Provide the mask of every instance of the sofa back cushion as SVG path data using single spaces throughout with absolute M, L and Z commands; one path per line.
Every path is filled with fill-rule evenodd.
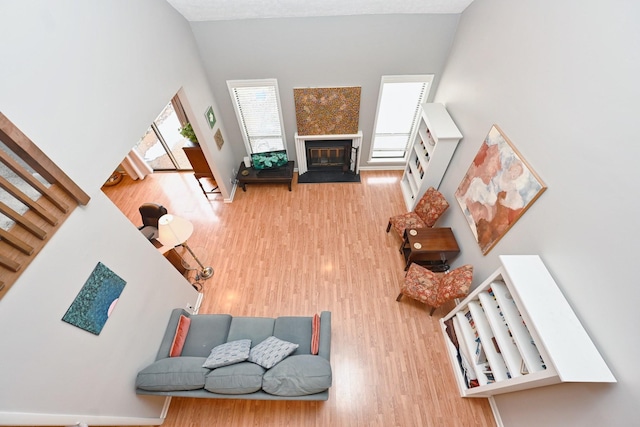
M 252 343 L 252 347 L 260 343 L 270 336 L 273 335 L 275 319 L 262 317 L 234 317 L 231 322 L 227 339 L 227 341 L 232 341 L 244 339 L 250 339 Z
M 292 355 L 311 354 L 312 324 L 312 317 L 281 316 L 275 319 L 275 323 L 273 335 L 285 341 L 300 345 Z
M 225 314 L 200 314 L 191 317 L 191 322 L 188 334 L 182 350 L 182 356 L 203 357 L 208 357 L 212 349 L 218 345 L 225 343 L 227 339 L 230 325 L 232 321 L 232 316 Z

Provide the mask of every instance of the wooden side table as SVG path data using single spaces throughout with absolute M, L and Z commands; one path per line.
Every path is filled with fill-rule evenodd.
M 406 261 L 405 269 L 406 271 L 412 262 L 419 264 L 433 271 L 445 271 L 449 268 L 448 263 L 457 257 L 460 252 L 457 242 L 451 228 L 421 228 L 417 229 L 406 229 L 403 238 L 403 243 L 400 250 Z
M 158 251 L 163 254 L 168 261 L 184 276 L 189 269 L 181 254 L 178 253 L 175 247 L 171 247 L 163 245 L 159 240 L 155 239 L 151 240 L 151 242 Z
M 252 167 L 248 168 L 242 163 L 240 164 L 237 176 L 237 181 L 241 188 L 246 192 L 246 183 L 287 183 L 290 192 L 292 189 L 292 184 L 294 165 L 294 161 L 288 161 L 287 165 L 274 169 L 257 170 Z

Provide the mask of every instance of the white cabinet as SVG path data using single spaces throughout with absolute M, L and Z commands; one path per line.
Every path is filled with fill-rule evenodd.
M 540 258 L 532 255 L 504 255 L 499 257 L 502 265 L 466 298 L 441 320 L 441 324 L 457 383 L 462 397 L 483 397 L 564 382 L 617 382 Z M 457 349 L 451 337 L 451 327 L 458 343 Z
M 449 115 L 443 104 L 435 103 L 422 103 L 421 108 L 421 114 L 418 129 L 408 149 L 408 160 L 401 182 L 401 187 L 407 208 L 410 212 L 429 187 L 438 188 L 459 141 L 462 135 Z

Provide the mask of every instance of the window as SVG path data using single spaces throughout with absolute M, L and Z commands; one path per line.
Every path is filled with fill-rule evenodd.
M 282 150 L 286 147 L 277 83 L 277 79 L 267 79 L 263 80 L 235 80 L 227 82 L 245 144 L 249 154 L 269 151 Z
M 413 136 L 417 130 L 416 126 L 419 121 L 420 105 L 427 98 L 434 75 L 417 75 L 415 76 L 386 76 L 382 77 L 373 137 L 370 159 L 380 161 L 406 161 L 407 148 Z
M 191 145 L 190 141 L 181 135 L 179 131 L 188 120 L 184 111 L 180 111 L 183 107 L 176 95 L 165 107 L 160 114 L 152 123 L 143 137 L 139 140 L 135 146 L 136 150 L 153 169 L 155 171 L 164 171 L 191 170 L 192 166 L 189 162 L 182 148 Z

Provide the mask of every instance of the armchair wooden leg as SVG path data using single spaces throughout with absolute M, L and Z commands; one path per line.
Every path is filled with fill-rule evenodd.
M 396 301 L 400 301 L 403 296 L 403 295 L 401 292 L 396 299 Z
M 432 307 L 431 311 L 430 312 L 430 316 L 432 316 L 436 309 L 436 307 Z
M 386 229 L 387 234 L 390 230 L 392 223 L 391 225 L 391 221 L 390 220 Z

